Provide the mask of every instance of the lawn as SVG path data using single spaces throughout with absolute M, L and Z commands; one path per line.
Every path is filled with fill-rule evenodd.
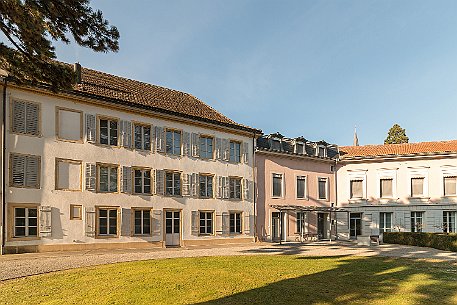
M 268 256 L 211 257 L 170 259 L 123 263 L 71 270 L 7 281 L 0 283 L 0 304 L 343 304 L 457 304 L 457 265 L 439 262 L 422 262 L 404 259 L 348 257 L 303 257 L 290 255 L 284 256 Z

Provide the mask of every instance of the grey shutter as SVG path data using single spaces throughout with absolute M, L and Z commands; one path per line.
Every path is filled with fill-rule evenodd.
M 22 155 L 12 154 L 10 158 L 11 162 L 10 166 L 12 173 L 11 172 L 12 185 L 23 186 L 25 185 L 26 160 L 26 156 Z
M 248 180 L 248 199 L 246 199 L 250 202 L 253 202 L 254 200 L 254 192 L 255 186 L 254 181 L 250 180 Z
M 121 222 L 120 226 L 121 228 L 120 232 L 121 236 L 131 236 L 133 232 L 131 230 L 131 217 L 132 213 L 131 209 L 126 208 L 122 208 L 121 211 Z
M 121 139 L 121 144 L 123 147 L 130 148 L 132 147 L 132 123 L 129 121 L 120 121 Z
M 230 192 L 229 177 L 223 177 L 222 182 L 223 180 L 223 198 L 228 199 L 230 198 Z
M 222 234 L 225 235 L 229 235 L 230 233 L 230 214 L 227 212 L 223 212 L 222 215 Z
M 183 152 L 183 156 L 187 156 L 190 157 L 191 155 L 191 151 L 190 153 L 191 148 L 190 137 L 190 133 L 184 131 L 182 134 Z
M 190 184 L 191 178 L 191 174 L 182 173 L 182 196 L 191 196 L 191 188 Z
M 250 233 L 250 216 L 249 212 L 245 212 L 243 213 L 244 217 L 243 225 L 244 227 L 244 234 L 249 235 Z
M 165 140 L 165 136 L 164 129 L 165 128 L 156 126 L 155 129 L 155 141 L 156 151 L 160 153 L 165 153 L 165 147 L 166 149 Z
M 26 134 L 39 135 L 40 133 L 39 119 L 40 115 L 40 108 L 39 104 L 33 103 L 26 103 Z
M 155 127 L 151 125 L 150 134 L 150 141 L 151 151 L 153 154 L 156 150 L 156 132 Z
M 85 116 L 86 120 L 86 125 L 85 123 L 86 129 L 86 141 L 92 143 L 96 143 L 96 138 L 97 140 L 96 133 L 96 120 L 95 115 L 90 114 L 86 114 Z
M 96 229 L 96 216 L 95 207 L 86 207 L 85 210 L 85 232 L 86 236 L 91 237 L 95 237 Z
M 160 210 L 153 210 L 152 213 L 152 235 L 162 237 L 162 233 L 161 235 L 162 229 L 162 211 Z
M 217 176 L 217 184 L 216 182 L 217 186 L 216 197 L 220 199 L 224 198 L 223 197 L 223 177 L 221 176 Z
M 164 178 L 165 172 L 162 170 L 156 170 L 156 194 L 160 195 L 164 195 Z
M 222 159 L 225 161 L 229 161 L 230 159 L 230 141 L 227 139 L 222 139 Z
M 249 160 L 250 156 L 249 151 L 249 144 L 248 142 L 244 142 L 242 145 L 243 161 L 244 163 L 249 164 Z
M 92 163 L 86 163 L 85 176 L 85 186 L 86 190 L 91 191 L 95 191 L 96 189 L 96 164 Z
M 49 206 L 40 206 L 39 211 L 40 211 L 39 218 L 40 224 L 39 222 L 40 233 L 40 237 L 50 237 L 52 234 L 52 208 Z
M 222 235 L 223 233 L 223 214 L 217 213 L 216 212 L 215 223 L 215 231 L 217 235 Z
M 190 184 L 191 188 L 190 190 L 191 192 L 191 196 L 196 197 L 198 197 L 198 174 L 194 173 L 192 173 L 191 178 L 190 176 L 191 180 Z
M 221 160 L 223 159 L 222 140 L 221 138 L 220 138 L 216 138 L 215 141 L 215 145 L 216 159 Z
M 13 101 L 12 118 L 12 131 L 16 133 L 26 133 L 26 103 L 23 101 Z
M 191 153 L 192 157 L 197 157 L 197 159 L 200 155 L 200 150 L 199 152 L 200 144 L 200 137 L 198 133 L 192 133 L 192 146 Z
M 26 164 L 25 181 L 25 185 L 26 187 L 39 188 L 40 186 L 40 169 L 41 157 L 37 156 L 26 156 Z
M 248 179 L 243 179 L 242 187 L 243 189 L 242 188 L 243 196 L 243 200 L 248 201 L 249 193 L 249 183 Z
M 191 234 L 195 236 L 198 236 L 199 234 L 199 212 L 197 211 L 192 211 L 191 218 Z
M 123 166 L 122 175 L 122 192 L 127 193 L 132 193 L 132 171 L 131 167 Z

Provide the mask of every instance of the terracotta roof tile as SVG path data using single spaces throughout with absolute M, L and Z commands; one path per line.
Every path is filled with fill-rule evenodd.
M 340 150 L 341 158 L 364 157 L 386 156 L 395 155 L 429 154 L 438 153 L 457 152 L 457 140 L 452 140 L 448 141 L 424 142 L 415 143 L 395 144 L 376 145 L 354 146 L 340 146 Z

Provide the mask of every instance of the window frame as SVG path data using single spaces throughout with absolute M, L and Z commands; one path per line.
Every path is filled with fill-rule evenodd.
M 132 188 L 132 194 L 137 195 L 141 195 L 148 196 L 152 195 L 153 185 L 154 180 L 153 177 L 153 171 L 151 168 L 145 167 L 138 167 L 136 166 L 131 168 L 132 174 L 131 173 L 132 180 L 131 178 Z M 141 183 L 142 192 L 140 193 L 136 192 L 136 180 L 135 171 L 137 171 L 137 170 L 142 172 L 141 179 Z M 150 186 L 150 192 L 148 193 L 144 192 L 144 185 L 145 187 L 144 180 L 144 174 L 145 170 L 150 172 L 150 176 L 149 177 L 150 183 L 149 188 Z
M 271 198 L 274 199 L 284 198 L 284 176 L 286 176 L 282 173 L 272 172 L 271 175 Z M 280 177 L 275 177 L 275 175 L 280 176 L 281 179 L 280 194 L 279 196 L 276 196 L 274 193 L 275 188 L 274 185 L 275 178 L 279 178 Z
M 171 156 L 178 157 L 183 155 L 183 131 L 179 129 L 169 128 L 164 128 L 165 138 L 165 153 L 167 156 Z M 175 134 L 179 134 L 178 133 L 180 134 L 180 143 L 179 154 L 176 154 L 174 151 Z M 170 132 L 173 134 L 172 141 L 173 145 L 172 146 L 172 152 L 171 154 L 168 150 L 167 140 L 168 136 L 168 132 Z
M 296 212 L 296 233 L 299 234 L 303 233 L 307 233 L 308 229 L 306 225 L 307 223 L 307 213 L 303 211 L 298 211 L 300 212 Z M 303 227 L 301 225 L 302 221 L 303 223 Z M 304 217 L 299 217 L 299 215 L 303 216 Z M 303 228 L 303 232 L 302 233 L 302 228 Z
M 239 201 L 243 200 L 243 189 L 242 182 L 243 178 L 242 177 L 234 176 L 230 176 L 228 177 L 229 181 L 229 200 L 235 201 Z M 231 181 L 239 181 L 240 196 L 239 197 L 231 197 L 232 193 L 232 185 Z M 236 188 L 233 193 L 236 194 Z
M 121 135 L 120 126 L 120 119 L 116 117 L 113 117 L 101 115 L 97 115 L 97 128 L 96 132 L 97 138 L 97 144 L 100 145 L 110 147 L 120 147 L 120 133 Z M 100 121 L 102 120 L 107 120 L 108 122 L 108 144 L 107 144 L 101 143 L 101 129 L 100 131 L 101 126 Z M 112 121 L 116 121 L 117 123 L 117 143 L 118 144 L 114 145 L 109 144 L 110 142 L 111 130 L 110 132 L 109 122 L 111 122 Z
M 306 147 L 304 142 L 297 142 L 297 140 L 294 144 L 294 153 L 300 155 L 305 155 L 306 153 Z M 298 149 L 297 149 L 299 145 L 302 146 L 302 152 L 298 152 Z
M 409 167 L 409 172 L 407 177 L 408 179 L 409 190 L 409 194 L 410 198 L 415 199 L 424 199 L 429 198 L 429 187 L 428 183 L 429 167 Z M 420 196 L 413 196 L 412 182 L 413 181 L 411 180 L 417 178 L 422 178 L 423 180 L 422 195 Z
M 243 212 L 241 211 L 229 211 L 229 234 L 232 235 L 241 235 L 243 232 L 243 227 L 244 223 L 243 218 Z M 236 218 L 236 216 L 234 218 L 234 230 L 232 233 L 232 221 L 231 217 L 232 215 L 239 215 L 239 219 L 238 222 L 237 221 Z M 240 231 L 239 232 L 235 231 L 237 230 L 237 223 L 239 224 Z
M 121 223 L 120 222 L 121 219 L 120 214 L 120 207 L 118 206 L 95 206 L 96 214 L 96 220 L 95 237 L 99 239 L 112 238 L 119 238 L 120 234 Z M 109 211 L 112 210 L 116 210 L 116 234 L 109 234 L 109 217 L 109 212 L 107 212 L 107 230 L 108 234 L 100 234 L 100 210 L 105 210 Z
M 322 200 L 329 201 L 330 194 L 329 193 L 329 178 L 327 177 L 317 177 L 317 196 L 318 200 Z M 325 180 L 326 181 L 325 194 L 325 198 L 321 198 L 320 189 L 319 185 L 321 180 Z
M 9 162 L 8 167 L 9 165 L 9 187 L 19 188 L 30 189 L 41 189 L 41 172 L 42 168 L 41 161 L 41 156 L 37 155 L 27 154 L 18 153 L 14 152 L 10 152 Z M 38 170 L 37 185 L 33 186 L 28 186 L 25 184 L 26 178 L 26 172 L 24 172 L 24 184 L 22 185 L 15 184 L 13 181 L 13 168 L 12 164 L 13 164 L 12 160 L 14 155 L 22 156 L 26 158 L 29 157 L 34 157 L 38 159 Z
M 457 195 L 457 175 L 443 175 L 442 182 L 443 180 L 443 196 L 446 197 L 456 197 Z M 456 192 L 453 194 L 446 194 L 446 181 L 445 183 L 446 178 L 454 178 L 456 181 Z
M 200 134 L 199 137 L 199 155 L 200 159 L 207 160 L 214 160 L 215 152 L 215 140 L 214 136 L 204 134 Z M 210 158 L 206 157 L 208 156 L 202 157 L 202 139 L 209 140 L 207 139 L 211 139 L 212 147 L 212 151 L 211 156 Z M 205 143 L 205 147 L 207 148 L 208 147 L 207 140 Z
M 10 134 L 21 135 L 35 137 L 42 137 L 42 110 L 41 103 L 33 101 L 22 99 L 15 98 L 10 101 L 9 106 L 10 106 L 9 117 L 10 124 L 9 125 L 9 130 Z M 13 130 L 14 122 L 14 115 L 13 111 L 14 107 L 14 102 L 21 102 L 30 103 L 34 104 L 38 106 L 38 130 L 39 128 L 37 135 L 25 132 L 24 133 L 16 131 Z
M 242 157 L 242 142 L 237 140 L 229 140 L 229 162 L 234 164 L 238 164 L 241 163 Z M 232 153 L 232 143 L 235 145 L 238 145 L 239 148 L 238 153 L 237 155 L 233 154 Z M 231 158 L 234 156 L 238 157 L 234 159 Z M 236 151 L 236 149 L 234 148 L 235 153 Z M 233 146 L 235 147 L 237 146 Z
M 198 197 L 202 199 L 207 199 L 214 198 L 215 188 L 214 189 L 215 183 L 215 175 L 213 174 L 203 173 L 199 173 L 198 176 Z M 211 178 L 211 185 L 212 191 L 210 196 L 202 196 L 201 191 L 201 180 L 200 180 L 203 176 L 206 180 L 205 181 L 205 187 L 206 189 L 205 194 L 208 194 L 208 178 Z
M 393 232 L 393 230 L 394 224 L 393 226 L 394 213 L 392 212 L 380 212 L 379 215 L 379 232 L 382 233 L 389 232 Z M 386 227 L 387 221 L 386 223 L 387 218 L 386 215 L 390 215 L 390 227 Z M 383 223 L 383 227 L 382 225 Z
M 38 204 L 30 203 L 8 203 L 8 222 L 7 227 L 8 231 L 7 238 L 8 241 L 20 241 L 39 240 L 41 239 L 40 234 L 40 209 Z M 16 237 L 15 234 L 15 208 L 37 209 L 37 236 L 20 236 Z
M 199 217 L 198 221 L 200 222 L 198 224 L 199 228 L 199 236 L 210 236 L 215 235 L 215 211 L 213 210 L 199 210 L 198 212 Z M 206 217 L 207 215 L 211 215 L 211 232 L 209 233 L 207 232 L 208 230 L 207 224 L 208 220 Z M 205 214 L 205 220 L 204 218 L 205 224 L 205 233 L 201 233 L 202 226 L 201 225 L 202 218 L 202 214 Z
M 153 141 L 155 140 L 153 137 L 153 128 L 152 124 L 145 123 L 136 121 L 132 121 L 132 148 L 137 151 L 150 152 L 153 150 Z M 142 144 L 142 148 L 141 149 L 136 147 L 135 134 L 136 136 L 136 126 L 137 126 L 141 127 L 142 137 L 142 141 L 141 139 Z M 144 149 L 144 129 L 145 127 L 150 128 L 150 142 L 149 144 L 150 148 L 148 149 Z
M 349 188 L 350 188 L 349 192 L 349 196 L 351 200 L 360 200 L 364 199 L 364 181 L 363 179 L 355 178 L 351 178 L 349 182 L 350 184 Z M 361 184 L 361 193 L 359 198 L 359 196 L 355 197 L 353 195 L 353 182 L 360 182 Z
M 297 200 L 307 200 L 309 199 L 308 194 L 308 176 L 306 175 L 296 175 L 295 178 L 295 186 L 296 190 L 295 195 Z M 305 181 L 304 186 L 304 197 L 299 197 L 298 194 L 298 182 L 299 180 L 303 180 Z
M 411 229 L 410 227 L 411 232 L 423 232 L 424 222 L 424 216 L 425 212 L 423 211 L 411 211 L 410 214 L 410 221 Z M 418 219 L 420 219 L 420 228 L 417 228 Z M 417 214 L 420 214 L 420 217 L 417 216 Z M 413 229 L 414 227 L 414 231 Z
M 443 226 L 443 232 L 448 233 L 456 233 L 457 229 L 457 212 L 454 210 L 444 210 L 442 214 Z M 451 223 L 452 218 L 454 219 L 453 224 Z M 451 229 L 448 224 L 450 224 L 452 225 Z M 453 213 L 453 217 L 452 216 Z M 446 218 L 446 222 L 445 220 Z M 445 225 L 446 223 L 446 227 Z
M 316 148 L 316 157 L 323 158 L 327 158 L 327 147 L 324 145 L 317 145 Z M 321 148 L 323 151 L 323 156 L 320 156 L 320 152 Z
M 153 209 L 148 207 L 132 207 L 131 210 L 131 236 L 152 236 L 153 228 L 152 219 L 153 221 Z M 150 228 L 149 229 L 149 233 L 143 233 L 140 234 L 136 233 L 135 222 L 136 217 L 135 212 L 137 211 L 141 211 L 141 228 L 142 232 L 144 232 L 144 223 L 143 225 L 144 217 L 144 211 L 149 211 L 149 219 L 150 223 L 149 224 Z
M 70 204 L 70 220 L 82 220 L 82 205 L 80 204 Z M 74 215 L 74 208 L 78 208 L 79 210 L 79 217 Z
M 56 158 L 55 161 L 55 190 L 68 191 L 80 192 L 82 191 L 83 181 L 83 167 L 82 160 L 65 159 L 61 158 Z M 80 165 L 80 185 L 79 189 L 70 189 L 62 188 L 58 187 L 58 182 L 60 177 L 59 174 L 59 163 L 65 163 L 76 164 Z
M 171 170 L 164 170 L 164 196 L 169 197 L 182 197 L 182 193 L 183 185 L 182 181 L 183 177 L 183 173 L 181 171 Z M 172 188 L 173 190 L 173 194 L 168 194 L 167 191 L 167 174 L 173 174 L 173 184 Z M 180 192 L 179 194 L 175 194 L 174 192 L 175 188 L 175 181 L 176 181 L 174 177 L 175 174 L 179 174 L 180 176 L 179 183 L 180 181 Z
M 84 115 L 83 111 L 64 107 L 58 106 L 56 106 L 56 114 L 55 131 L 56 139 L 59 141 L 74 143 L 84 143 Z M 59 137 L 60 127 L 60 114 L 59 116 L 60 111 L 65 111 L 79 113 L 80 115 L 80 139 L 76 140 L 67 139 Z
M 97 193 L 113 194 L 120 193 L 120 178 L 121 174 L 120 173 L 121 168 L 119 164 L 103 163 L 96 163 L 96 187 Z M 109 168 L 108 179 L 107 183 L 108 187 L 108 191 L 101 191 L 100 188 L 100 167 L 105 167 Z M 115 191 L 111 191 L 109 190 L 111 169 L 116 167 L 117 171 L 117 190 Z
M 425 177 L 410 177 L 410 194 L 411 198 L 422 198 L 426 197 L 425 194 Z M 419 195 L 417 195 L 413 194 L 413 180 L 422 180 L 422 193 Z

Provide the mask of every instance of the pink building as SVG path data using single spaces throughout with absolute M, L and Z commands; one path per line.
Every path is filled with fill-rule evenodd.
M 256 207 L 257 221 L 256 225 L 258 238 L 262 241 L 297 241 L 303 239 L 330 239 L 336 235 L 334 222 L 338 209 L 335 204 L 336 200 L 335 177 L 335 161 L 338 156 L 338 147 L 323 141 L 317 142 L 311 142 L 302 138 L 290 139 L 283 137 L 280 133 L 275 133 L 258 139 L 255 153 L 257 177 L 257 198 Z

